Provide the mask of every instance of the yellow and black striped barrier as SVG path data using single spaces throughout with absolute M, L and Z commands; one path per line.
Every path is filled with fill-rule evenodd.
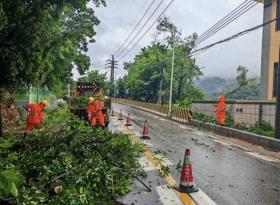
M 149 103 L 137 101 L 125 99 L 113 98 L 115 99 L 112 99 L 113 102 L 123 104 L 129 105 L 136 106 L 152 110 L 166 115 L 168 114 L 168 105 L 164 105 L 152 103 Z M 193 115 L 191 110 L 187 108 L 184 108 L 172 107 L 172 111 L 171 113 L 172 119 L 174 119 L 181 122 L 189 122 L 192 118 Z

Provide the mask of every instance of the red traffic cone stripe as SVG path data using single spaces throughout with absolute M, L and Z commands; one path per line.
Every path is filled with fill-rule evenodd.
M 193 180 L 192 167 L 190 157 L 190 151 L 191 150 L 187 149 L 185 150 L 185 154 L 183 166 L 180 179 L 179 189 L 181 192 L 190 193 L 198 191 L 198 190 L 193 184 Z
M 130 116 L 130 113 L 128 113 L 127 117 L 126 126 L 131 126 L 132 124 L 132 120 Z

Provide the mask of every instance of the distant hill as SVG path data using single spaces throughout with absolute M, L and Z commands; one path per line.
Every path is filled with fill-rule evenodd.
M 207 77 L 199 80 L 195 82 L 195 85 L 204 91 L 205 97 L 205 99 L 210 100 L 216 100 L 218 96 L 219 96 L 223 93 L 224 93 L 228 90 L 234 89 L 237 85 L 237 83 L 235 79 L 225 79 L 218 77 Z M 235 93 L 232 97 L 232 99 L 239 100 L 255 100 L 259 99 L 259 93 L 260 83 L 258 79 L 255 83 L 246 87 L 241 89 L 238 93 Z

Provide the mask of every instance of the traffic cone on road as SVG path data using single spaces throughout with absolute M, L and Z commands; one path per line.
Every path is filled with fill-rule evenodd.
M 150 139 L 149 133 L 147 120 L 145 120 L 144 125 L 142 139 Z
M 130 113 L 128 113 L 127 117 L 126 126 L 132 126 L 132 120 L 130 116 Z
M 119 115 L 118 120 L 125 120 L 123 118 L 122 111 L 121 109 Z
M 115 116 L 114 110 L 112 108 L 111 112 L 111 116 Z
M 193 185 L 192 167 L 190 157 L 190 151 L 191 150 L 187 149 L 185 151 L 184 161 L 182 170 L 181 175 L 179 187 L 179 191 L 185 193 L 190 193 L 197 192 L 198 190 L 198 188 Z

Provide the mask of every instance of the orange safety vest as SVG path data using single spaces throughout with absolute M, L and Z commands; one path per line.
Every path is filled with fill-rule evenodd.
M 40 103 L 38 104 L 28 104 L 24 107 L 28 110 L 29 113 L 27 118 L 27 122 L 31 124 L 38 124 L 43 122 L 44 120 L 44 112 L 42 112 L 45 107 L 45 105 Z

